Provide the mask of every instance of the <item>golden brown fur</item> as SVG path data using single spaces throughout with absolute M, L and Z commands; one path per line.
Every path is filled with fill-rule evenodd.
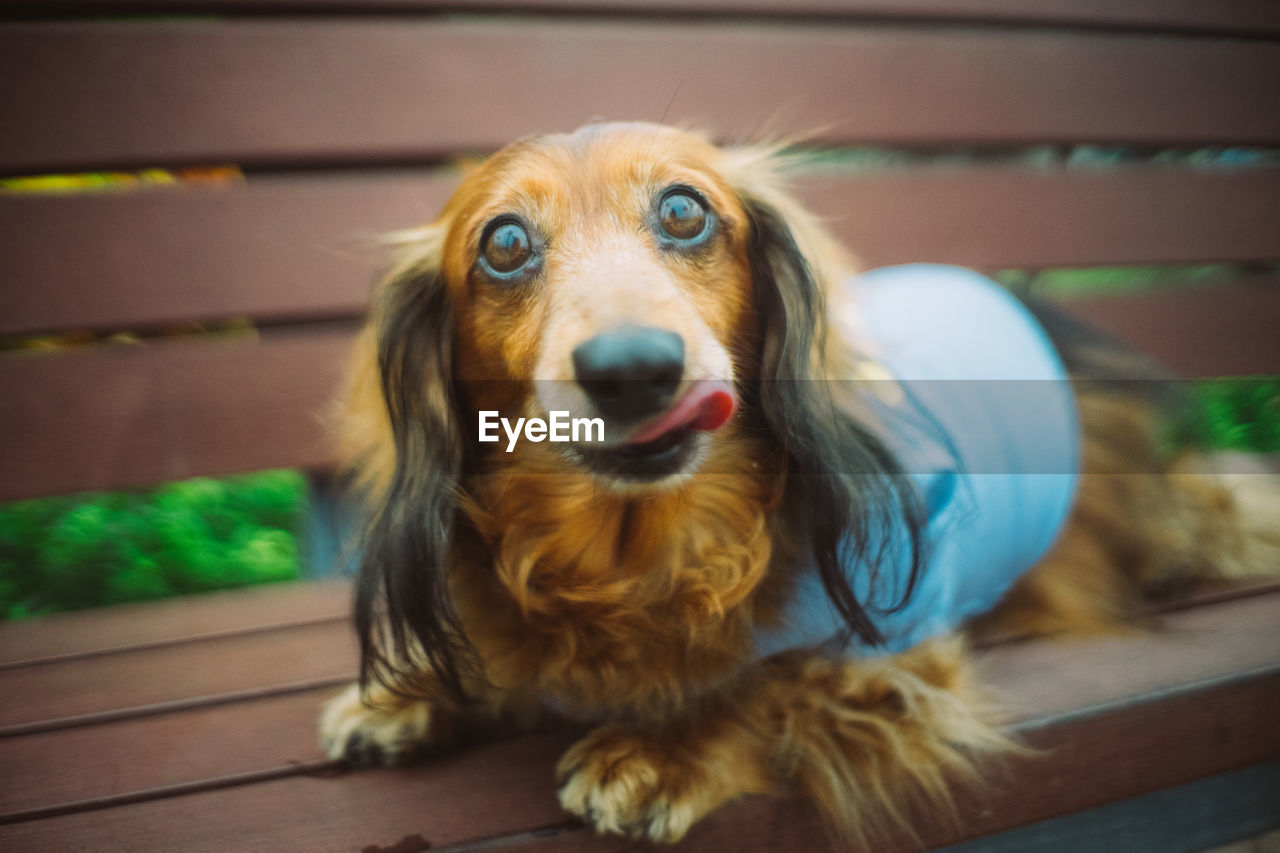
M 365 682 L 331 703 L 321 723 L 326 746 L 335 757 L 389 762 L 486 727 L 524 726 L 558 715 L 602 724 L 569 751 L 559 766 L 562 805 L 601 830 L 673 842 L 705 813 L 740 795 L 799 788 L 812 796 L 837 826 L 854 833 L 899 815 L 904 798 L 922 794 L 945 803 L 948 772 L 971 772 L 979 753 L 1006 748 L 973 685 L 963 640 L 944 638 L 888 659 L 855 660 L 800 649 L 751 664 L 752 629 L 776 619 L 794 580 L 785 568 L 805 544 L 788 523 L 788 467 L 796 464 L 763 430 L 736 420 L 716 433 L 702 450 L 697 473 L 645 490 L 603 481 L 548 444 L 520 443 L 512 453 L 471 445 L 449 413 L 460 393 L 476 409 L 537 414 L 536 378 L 572 384 L 569 350 L 596 330 L 638 314 L 679 332 L 693 364 L 746 384 L 767 370 L 775 340 L 761 324 L 759 274 L 762 214 L 790 230 L 783 244 L 822 291 L 810 348 L 800 354 L 814 378 L 849 377 L 867 357 L 845 327 L 850 311 L 834 288 L 853 268 L 833 239 L 782 188 L 773 150 L 716 148 L 696 135 L 645 125 L 598 125 L 570 135 L 521 141 L 470 172 L 435 224 L 401 235 L 401 256 L 382 286 L 355 354 L 340 423 L 342 451 L 373 509 L 375 537 L 395 530 L 405 506 L 424 506 L 425 526 L 444 526 L 440 629 L 432 635 L 395 625 L 397 566 L 369 584 Z M 1229 500 L 1159 474 L 1107 474 L 1166 469 L 1151 453 L 1154 424 L 1144 408 L 1103 396 L 1081 400 L 1087 437 L 1086 474 L 1074 518 L 1052 553 L 975 629 L 979 634 L 1111 629 L 1132 616 L 1145 591 L 1174 573 L 1210 571 L 1232 549 Z M 551 236 L 537 287 L 499 289 L 476 273 L 476 247 L 487 221 L 513 207 Z M 695 185 L 720 214 L 725 230 L 700 254 L 663 254 L 643 235 L 654 186 Z M 439 363 L 423 373 L 386 339 L 411 331 L 398 318 L 418 310 L 439 342 L 409 341 Z M 431 636 L 466 653 L 456 690 L 450 690 Z M 415 453 L 437 467 L 406 471 Z

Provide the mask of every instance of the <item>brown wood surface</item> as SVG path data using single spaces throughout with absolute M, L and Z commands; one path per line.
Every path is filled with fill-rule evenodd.
M 0 483 L 0 498 L 145 484 L 200 475 L 278 467 L 323 465 L 331 460 L 322 419 L 334 393 L 351 340 L 350 329 L 325 327 L 302 330 L 283 329 L 253 337 L 170 339 L 138 344 L 117 344 L 49 352 L 7 354 L 0 358 L 0 396 L 8 402 L 10 416 L 0 420 L 0 446 L 5 474 Z
M 1172 693 L 1156 701 L 1135 703 L 1057 719 L 1023 735 L 1024 743 L 1043 752 L 1028 759 L 1010 758 L 1001 768 L 989 770 L 988 785 L 956 788 L 956 821 L 938 810 L 910 809 L 908 819 L 916 839 L 897 831 L 874 835 L 866 846 L 834 844 L 813 809 L 803 802 L 756 799 L 725 808 L 703 820 L 675 850 L 764 852 L 784 850 L 906 853 L 961 842 L 1095 807 L 1280 756 L 1280 739 L 1270 728 L 1271 707 L 1280 695 L 1280 673 L 1271 672 L 1195 691 Z M 602 838 L 578 826 L 563 826 L 539 839 L 529 832 L 512 843 L 501 837 L 488 844 L 443 846 L 444 853 L 493 849 L 526 853 L 619 853 L 645 848 L 617 838 Z
M 432 221 L 456 183 L 452 173 L 417 170 L 391 173 L 256 177 L 244 186 L 70 196 L 0 196 L 0 250 L 9 280 L 23 285 L 0 289 L 0 334 L 23 334 L 60 329 L 149 329 L 186 321 L 248 316 L 263 322 L 356 315 L 364 310 L 375 275 L 387 252 L 377 235 Z M 1280 169 L 1198 171 L 1152 168 L 1035 171 L 1024 167 L 924 168 L 800 179 L 796 190 L 868 266 L 921 261 L 954 263 L 989 270 L 1014 267 L 1275 260 L 1280 252 Z
M 149 328 L 186 321 L 245 316 L 267 321 L 362 314 L 379 267 L 389 253 L 380 239 L 390 231 L 421 225 L 435 219 L 457 180 L 450 172 L 421 170 L 390 173 L 255 177 L 245 185 L 62 196 L 0 196 L 0 253 L 9 261 L 12 279 L 27 285 L 0 292 L 0 333 L 24 333 L 65 328 L 114 329 Z
M 825 140 L 885 144 L 1019 144 L 1049 141 L 1123 142 L 1159 146 L 1209 143 L 1271 145 L 1280 141 L 1280 44 L 1249 40 L 1161 38 L 1122 34 L 882 26 L 870 27 L 687 20 L 679 23 L 635 22 L 623 26 L 575 19 L 219 20 L 0 25 L 0 108 L 8 129 L 0 138 L 0 171 L 46 171 L 135 165 L 402 162 L 473 149 L 490 150 L 526 133 L 571 128 L 595 117 L 697 122 L 731 138 L 823 127 Z
M 141 849 L 359 849 L 419 834 L 438 848 L 483 836 L 528 843 L 532 829 L 565 825 L 552 794 L 551 766 L 574 734 L 553 732 L 485 746 L 404 770 L 317 775 L 312 735 L 317 704 L 327 693 L 316 692 L 22 737 L 0 738 L 0 765 L 19 781 L 0 810 L 8 814 L 141 791 L 150 800 L 0 826 L 0 844 L 10 849 L 55 850 L 74 842 Z M 1275 590 L 1172 613 L 1162 633 L 1054 643 L 1012 643 L 982 653 L 983 672 L 1015 710 L 1018 731 L 1044 754 L 1027 761 L 1010 761 L 982 791 L 961 793 L 958 829 L 925 812 L 913 821 L 929 845 L 991 832 L 1280 756 L 1280 739 L 1271 712 L 1280 697 L 1280 596 Z M 692 834 L 686 849 L 823 849 L 822 825 L 805 805 L 755 798 L 715 814 Z M 631 849 L 569 829 L 533 849 Z M 292 761 L 294 776 L 200 792 L 197 783 L 269 771 L 287 771 Z M 0 687 L 14 696 L 16 671 L 0 672 Z M 182 796 L 171 796 L 174 784 L 198 788 Z M 255 662 L 274 657 L 267 642 Z M 901 838 L 876 849 L 902 849 Z M 174 647 L 189 655 L 197 644 Z
M 370 844 L 391 846 L 407 835 L 420 833 L 438 845 L 465 840 L 478 834 L 518 832 L 532 825 L 562 821 L 564 817 L 553 796 L 552 759 L 572 741 L 561 733 L 486 745 L 468 753 L 441 758 L 427 767 L 298 777 L 0 827 L 0 844 L 11 850 L 64 850 L 69 838 L 110 848 L 124 846 L 139 850 L 244 851 L 358 851 Z M 314 726 L 313 714 L 301 725 Z
M 914 19 L 968 22 L 1030 23 L 1249 34 L 1280 33 L 1280 9 L 1265 0 L 1071 0 L 797 0 L 703 0 L 695 5 L 679 0 L 132 0 L 22 0 L 11 4 L 33 11 L 142 9 L 175 13 L 193 10 L 350 11 L 418 11 L 626 13 L 697 15 L 701 14 L 776 15 L 794 19 L 811 16 L 825 18 Z
M 267 634 L 234 634 L 204 641 L 122 652 L 105 661 L 101 658 L 74 659 L 2 671 L 8 699 L 0 708 L 0 738 L 15 731 L 29 731 L 32 724 L 59 721 L 75 722 L 75 717 L 181 700 L 201 699 L 237 692 L 287 688 L 322 680 L 335 682 L 355 676 L 356 644 L 353 630 L 337 622 L 278 629 Z
M 1196 263 L 1215 260 L 1277 259 L 1280 248 L 1280 169 L 1196 171 L 1154 167 L 1117 170 L 1060 170 L 1033 172 L 1025 169 L 985 167 L 968 169 L 939 167 L 896 174 L 892 171 L 859 176 L 846 182 L 816 181 L 803 196 L 813 209 L 826 218 L 841 241 L 869 266 L 922 261 L 951 263 L 987 270 L 1014 267 Z
M 349 582 L 336 580 L 302 585 L 287 583 L 176 598 L 158 602 L 121 605 L 105 609 L 67 613 L 0 623 L 0 668 L 64 659 L 108 654 L 136 648 L 275 629 L 285 626 L 347 620 L 351 609 L 351 590 Z
M 316 720 L 323 702 L 339 692 L 338 686 L 156 716 L 131 717 L 108 723 L 0 739 L 0 771 L 8 780 L 24 779 L 24 785 L 0 785 L 0 824 L 20 813 L 77 802 L 127 794 L 282 767 L 318 759 Z
M 1280 281 L 1271 278 L 1240 282 L 1224 291 L 1215 287 L 1160 289 L 1133 294 L 1077 298 L 1063 301 L 1064 308 L 1097 328 L 1105 330 L 1136 350 L 1150 355 L 1180 377 L 1236 376 L 1280 373 Z
M 320 760 L 314 732 L 305 724 L 339 688 L 327 686 L 311 690 L 151 716 L 126 716 L 104 724 L 52 730 L 20 737 L 0 738 L 0 768 L 8 777 L 25 779 L 25 784 L 0 787 L 0 824 L 40 810 L 87 808 L 85 802 L 125 798 L 159 798 L 179 787 L 248 774 L 300 773 Z M 1139 658 L 1156 663 L 1137 673 L 1109 672 L 1100 678 L 1074 664 L 1080 653 L 1074 645 L 1030 646 L 984 652 L 987 677 L 1005 686 L 1011 713 L 1026 721 L 1057 715 L 1077 707 L 1114 701 L 1118 684 L 1129 694 L 1156 693 L 1176 685 L 1208 679 L 1230 665 L 1245 670 L 1270 662 L 1268 636 L 1259 637 L 1244 657 L 1227 659 L 1222 648 L 1202 642 L 1224 622 L 1221 611 L 1207 611 L 1183 617 L 1168 634 L 1137 638 Z M 317 600 L 348 599 L 351 591 L 346 583 L 285 585 L 273 590 L 245 590 L 192 598 L 189 603 L 193 615 L 204 621 L 224 619 L 213 629 L 223 635 L 243 630 L 245 618 L 269 602 L 284 611 L 310 612 Z M 119 618 L 125 617 L 154 639 L 170 635 L 175 607 L 188 601 L 178 601 L 121 607 L 50 618 L 38 623 L 43 634 L 80 637 L 115 636 L 119 630 Z M 1264 623 L 1267 597 L 1280 597 L 1280 582 L 1209 584 L 1174 603 L 1182 610 L 1256 598 L 1229 611 L 1231 622 L 1257 626 Z M 1071 682 L 1047 687 L 1036 672 L 1062 672 Z M 263 646 L 269 648 L 274 640 L 262 635 Z M 263 626 L 263 633 L 282 629 Z

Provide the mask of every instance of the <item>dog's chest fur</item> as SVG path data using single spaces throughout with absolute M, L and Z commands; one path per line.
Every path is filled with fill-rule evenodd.
M 783 580 L 768 572 L 774 551 L 769 509 L 775 489 L 774 478 L 749 471 L 751 454 L 729 453 L 712 462 L 715 473 L 698 475 L 671 492 L 637 497 L 611 492 L 587 476 L 543 471 L 525 460 L 477 480 L 463 506 L 476 532 L 475 548 L 460 548 L 450 577 L 460 618 L 483 663 L 488 680 L 505 691 L 534 697 L 577 714 L 594 716 L 620 710 L 657 714 L 737 670 L 751 655 L 754 625 L 776 611 Z

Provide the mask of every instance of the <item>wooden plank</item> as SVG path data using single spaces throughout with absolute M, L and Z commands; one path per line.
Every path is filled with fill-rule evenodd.
M 188 321 L 250 316 L 263 321 L 360 314 L 383 254 L 375 235 L 433 220 L 456 184 L 452 173 L 419 170 L 388 173 L 255 177 L 245 186 L 59 197 L 0 195 L 0 250 L 9 280 L 22 285 L 0 290 L 0 334 L 25 334 L 63 328 L 149 328 Z M 919 261 L 954 263 L 984 269 L 1081 265 L 1275 259 L 1280 241 L 1280 169 L 1199 171 L 1156 168 L 1033 171 L 1025 168 L 988 166 L 968 168 L 925 168 L 863 174 L 827 174 L 798 181 L 798 191 L 868 266 Z
M 1280 757 L 1280 738 L 1267 730 L 1267 715 L 1280 695 L 1280 674 L 1232 684 L 1063 720 L 1026 739 L 1044 754 L 1028 759 L 1010 759 L 985 790 L 959 789 L 956 796 L 956 818 L 925 808 L 908 809 L 908 821 L 917 838 L 886 832 L 865 846 L 834 844 L 812 807 L 797 801 L 750 800 L 714 812 L 671 850 L 765 852 L 780 850 L 909 853 L 982 837 L 1223 772 Z M 600 837 L 578 827 L 567 827 L 549 837 L 535 838 L 526 833 L 485 844 L 438 848 L 444 853 L 493 849 L 518 853 L 622 853 L 635 850 L 634 842 Z M 1195 760 L 1183 760 L 1177 753 L 1194 749 Z
M 105 724 L 56 730 L 20 737 L 0 738 L 0 773 L 25 783 L 0 788 L 0 824 L 11 822 L 24 812 L 54 809 L 87 809 L 92 802 L 109 798 L 166 796 L 175 788 L 250 774 L 264 774 L 301 764 L 309 766 L 320 758 L 312 725 L 322 702 L 336 693 L 337 688 L 328 688 L 142 718 L 129 717 Z M 172 633 L 177 615 L 190 614 L 192 628 L 224 636 L 261 621 L 259 610 L 269 605 L 282 612 L 309 612 L 316 603 L 327 605 L 336 593 L 349 594 L 347 584 L 292 584 L 276 590 L 241 590 L 177 601 L 111 608 L 43 620 L 39 627 L 43 634 L 66 634 L 79 639 L 118 640 L 126 618 L 149 638 L 158 639 Z M 1280 587 L 1270 583 L 1209 587 L 1196 597 L 1202 607 L 1253 596 L 1280 597 Z M 1198 660 L 1198 669 L 1159 674 L 1152 689 L 1161 689 L 1178 680 L 1196 679 L 1214 671 L 1222 659 Z M 1033 685 L 1035 668 L 1045 663 L 1039 660 L 1012 670 Z
M 1271 593 L 1175 613 L 1163 633 L 1048 643 L 1013 644 L 986 651 L 980 660 L 989 680 L 1005 697 L 1017 699 L 1018 730 L 1041 755 L 1009 761 L 983 792 L 961 791 L 959 828 L 929 811 L 911 818 L 924 843 L 932 845 L 996 831 L 1280 756 L 1280 733 L 1272 723 L 1271 709 L 1280 697 L 1280 595 Z M 304 776 L 0 827 L 0 843 L 21 850 L 57 849 L 72 839 L 92 838 L 101 846 L 134 845 L 136 849 L 299 849 L 357 849 L 372 843 L 387 845 L 416 834 L 439 848 L 479 836 L 506 835 L 564 823 L 554 799 L 550 767 L 574 735 L 565 731 L 492 744 L 416 768 L 361 772 L 330 778 Z M 691 835 L 686 849 L 829 849 L 820 822 L 808 807 L 798 802 L 751 799 L 713 815 Z M 53 776 L 44 793 L 56 799 L 69 783 L 53 769 L 68 760 L 67 774 L 93 763 L 93 734 L 85 732 L 79 759 L 55 741 L 47 753 Z M 569 831 L 534 849 L 626 850 L 631 846 Z M 226 766 L 253 767 L 256 761 L 230 739 L 221 750 L 232 764 L 201 764 L 201 773 L 216 774 Z M 283 732 L 278 755 L 297 759 L 302 742 Z M 876 849 L 916 849 L 899 837 Z M 311 718 L 281 724 L 310 729 Z M 257 753 L 257 761 L 276 761 L 272 754 Z M 258 713 L 237 709 L 240 721 Z
M 332 687 L 224 706 L 220 705 L 153 717 L 130 718 L 111 723 L 0 739 L 0 771 L 6 779 L 23 783 L 0 786 L 0 824 L 11 822 L 24 812 L 152 790 L 155 796 L 174 786 L 285 767 L 322 758 L 317 745 L 316 723 L 322 703 L 339 691 Z
M 939 168 L 900 172 L 888 171 L 849 177 L 847 182 L 827 180 L 804 187 L 803 198 L 828 221 L 837 235 L 868 266 L 921 261 L 951 263 L 986 270 L 1016 267 L 1195 263 L 1217 260 L 1275 259 L 1280 241 L 1280 169 L 1197 171 L 1150 167 L 1109 170 L 1033 170 L 995 167 Z
M 352 592 L 349 581 L 340 580 L 310 583 L 289 583 L 212 593 L 0 623 L 0 668 L 74 657 L 106 654 L 133 648 L 267 630 L 289 625 L 341 621 L 349 618 Z
M 568 746 L 570 738 L 561 732 L 486 745 L 467 753 L 443 758 L 426 767 L 370 771 L 336 776 L 303 776 L 230 789 L 0 827 L 0 847 L 28 851 L 65 850 L 71 842 L 90 842 L 103 849 L 211 851 L 244 850 L 360 850 L 369 845 L 390 846 L 409 835 L 420 834 L 437 845 L 461 841 L 488 827 L 500 832 L 522 829 L 530 822 L 558 822 L 564 818 L 553 796 L 552 757 Z
M 1166 290 L 1114 296 L 1064 300 L 1063 305 L 1070 312 L 1162 363 L 1176 374 L 1188 377 L 1204 377 L 1280 373 L 1280 334 L 1276 334 L 1280 314 L 1280 281 L 1261 280 L 1251 283 L 1241 283 L 1224 292 L 1216 288 Z
M 0 485 L 0 498 L 127 486 L 202 475 L 289 466 L 322 465 L 331 459 L 322 416 L 336 387 L 352 334 L 351 328 L 322 327 L 303 330 L 283 329 L 253 337 L 171 339 L 139 344 L 110 345 L 45 353 L 13 353 L 0 357 L 0 394 L 8 403 L 10 415 L 0 423 L 0 452 L 5 475 Z
M 92 722 L 73 718 L 185 700 L 218 700 L 221 695 L 251 691 L 296 690 L 295 685 L 336 682 L 354 677 L 358 658 L 355 637 L 349 626 L 339 621 L 276 629 L 270 632 L 229 635 L 199 642 L 138 649 L 102 658 L 79 658 L 0 671 L 0 684 L 9 700 L 0 708 L 0 737 L 22 734 L 37 729 Z
M 880 144 L 1017 144 L 1050 141 L 1126 142 L 1153 146 L 1209 143 L 1271 145 L 1280 140 L 1280 44 L 1031 30 L 1015 33 L 967 28 L 751 24 L 692 19 L 678 24 L 638 21 L 622 26 L 570 19 L 343 19 L 11 24 L 0 27 L 0 109 L 9 127 L 0 140 L 0 171 L 24 171 L 233 162 L 255 166 L 283 163 L 403 162 L 474 149 L 489 150 L 530 132 L 569 128 L 596 117 L 694 122 L 733 139 L 780 131 L 828 128 L 823 139 Z
M 1280 760 L 1256 764 L 1198 780 L 1000 833 L 937 849 L 934 853 L 1077 853 L 1082 850 L 1112 849 L 1133 853 L 1168 853 L 1173 850 L 1210 851 L 1225 847 L 1224 853 L 1263 853 L 1259 842 L 1249 843 L 1243 839 L 1254 839 L 1280 827 Z
M 1002 769 L 989 771 L 989 785 L 977 789 L 960 787 L 957 796 L 957 824 L 935 810 L 911 809 L 907 822 L 919 836 L 914 839 L 898 834 L 874 839 L 867 849 L 888 853 L 926 849 L 995 833 L 1279 757 L 1280 735 L 1269 720 L 1280 695 L 1280 637 L 1274 629 L 1280 596 L 1245 617 L 1253 625 L 1232 638 L 1235 616 L 1208 608 L 1187 622 L 1171 617 L 1172 634 L 1056 643 L 1034 643 L 991 650 L 982 656 L 989 680 L 1003 698 L 1022 698 L 1024 716 L 1014 729 L 1041 754 L 1008 760 Z M 761 800 L 743 802 L 712 814 L 673 849 L 761 852 L 782 849 L 825 851 L 863 849 L 832 844 L 815 812 L 802 802 Z M 528 852 L 629 851 L 632 844 L 571 827 L 542 840 L 518 836 L 473 848 Z M 1269 662 L 1247 675 L 1251 661 L 1236 669 L 1231 659 L 1238 642 L 1240 650 L 1254 642 L 1265 645 Z M 1182 676 L 1173 674 L 1189 652 L 1194 661 Z M 1217 678 L 1232 670 L 1244 674 L 1235 679 Z
M 1160 630 L 1110 637 L 1079 637 L 1054 641 L 1031 641 L 993 648 L 980 655 L 982 676 L 996 688 L 1017 725 L 1027 725 L 1147 696 L 1156 696 L 1182 685 L 1208 683 L 1232 673 L 1280 670 L 1280 633 L 1274 630 L 1280 610 L 1280 593 L 1272 592 L 1166 614 Z
M 247 185 L 68 196 L 0 196 L 0 252 L 11 265 L 11 280 L 26 284 L 0 293 L 0 334 L 70 328 L 144 329 L 188 321 L 244 316 L 267 322 L 311 317 L 348 316 L 362 312 L 378 269 L 387 252 L 380 235 L 434 220 L 457 181 L 449 172 L 422 171 L 390 174 L 342 174 L 313 177 L 254 177 Z
M 11 5 L 37 13 L 55 13 L 67 9 L 117 12 L 133 8 L 174 13 L 211 10 L 238 11 L 438 11 L 607 14 L 645 13 L 651 15 L 733 15 L 870 19 L 896 19 L 980 23 L 1048 24 L 1243 34 L 1280 33 L 1280 12 L 1273 4 L 1236 0 L 1175 0 L 1166 3 L 1153 0 L 798 0 L 703 0 L 695 6 L 676 0 L 135 0 L 22 0 Z

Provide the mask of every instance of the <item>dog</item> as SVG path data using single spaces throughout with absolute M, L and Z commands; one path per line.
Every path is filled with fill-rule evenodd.
M 405 233 L 358 340 L 338 420 L 342 458 L 368 509 L 354 613 L 362 651 L 360 680 L 324 708 L 320 731 L 327 754 L 353 763 L 393 764 L 459 743 L 565 719 L 594 726 L 558 763 L 560 803 L 598 831 L 674 843 L 707 813 L 740 796 L 801 790 L 843 831 L 862 833 L 918 795 L 946 803 L 948 774 L 973 770 L 986 754 L 1017 748 L 997 728 L 970 667 L 970 643 L 990 636 L 1113 630 L 1140 612 L 1147 595 L 1180 579 L 1259 565 L 1258 539 L 1225 490 L 1181 470 L 1157 439 L 1165 403 L 1105 380 L 1137 362 L 1069 320 L 1026 307 L 965 271 L 918 267 L 878 286 L 786 188 L 786 161 L 778 146 L 718 147 L 696 133 L 656 125 L 595 123 L 569 134 L 524 138 L 470 169 L 434 224 Z M 920 337 L 951 344 L 937 371 L 914 383 L 899 364 Z M 1015 386 L 1042 396 L 991 402 L 984 397 Z M 1019 341 L 1039 355 L 981 354 Z M 958 410 L 925 399 L 960 395 Z

